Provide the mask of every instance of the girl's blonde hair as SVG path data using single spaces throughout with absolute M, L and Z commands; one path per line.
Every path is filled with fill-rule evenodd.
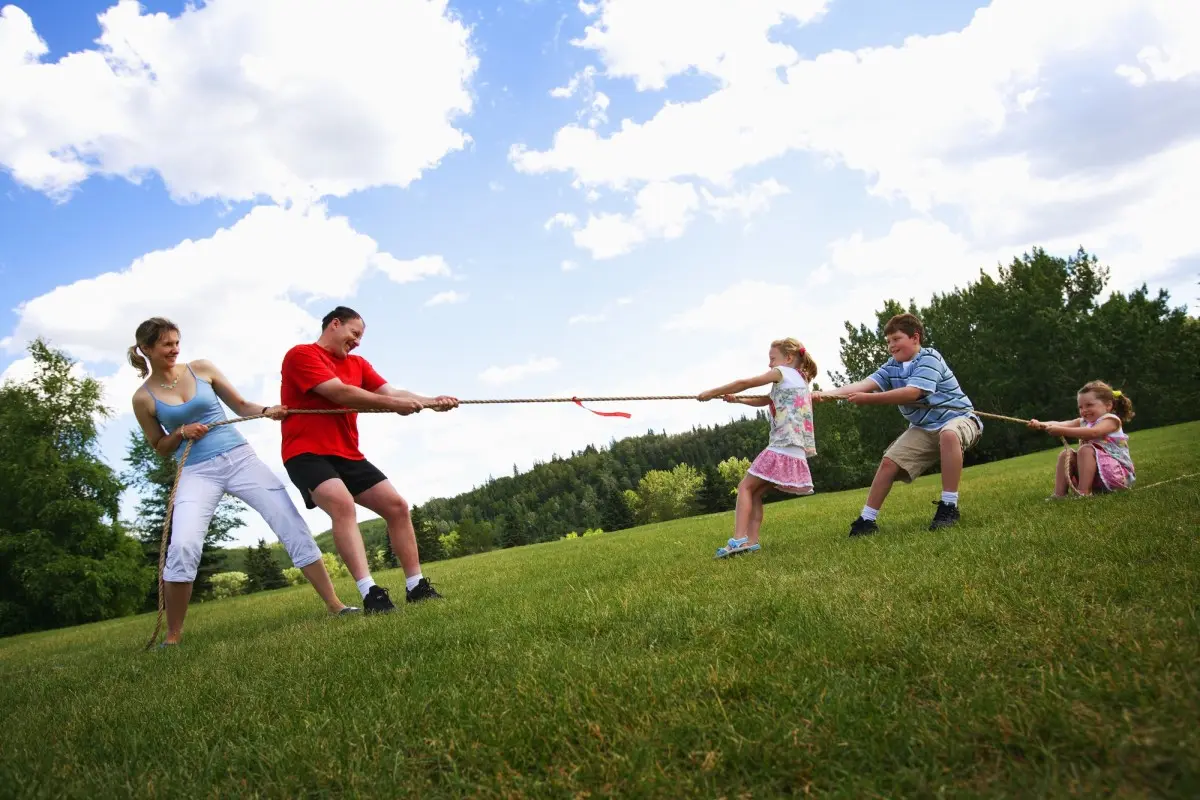
M 1079 390 L 1077 394 L 1092 393 L 1102 402 L 1111 404 L 1115 414 L 1125 422 L 1129 422 L 1135 415 L 1131 399 L 1121 391 L 1115 390 L 1104 381 L 1094 380 L 1086 384 Z
M 129 362 L 135 369 L 140 377 L 144 378 L 150 373 L 150 368 L 146 359 L 142 354 L 154 346 L 162 335 L 169 332 L 179 332 L 178 327 L 168 319 L 160 317 L 153 317 L 142 322 L 137 328 L 135 334 L 135 344 L 126 350 Z
M 803 345 L 796 338 L 788 337 L 788 338 L 776 340 L 771 343 L 771 347 L 778 349 L 780 353 L 793 362 L 799 361 L 798 369 L 807 382 L 811 382 L 817 375 L 817 366 Z

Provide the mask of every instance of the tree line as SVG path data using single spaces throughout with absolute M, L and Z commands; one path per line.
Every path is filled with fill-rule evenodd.
M 945 356 L 977 409 L 1020 417 L 1067 418 L 1075 414 L 1075 391 L 1088 380 L 1100 377 L 1129 394 L 1138 413 L 1129 430 L 1196 420 L 1200 406 L 1200 320 L 1170 302 L 1168 292 L 1141 289 L 1104 296 L 1109 271 L 1085 250 L 1063 259 L 1037 249 L 962 287 L 933 297 L 924 305 L 887 301 L 868 324 L 846 322 L 839 349 L 844 371 L 826 375 L 832 386 L 865 378 L 887 359 L 882 327 L 893 314 L 912 310 L 926 323 L 927 342 Z M 0 635 L 99 620 L 154 607 L 159 535 L 174 468 L 134 434 L 128 443 L 127 470 L 118 475 L 97 453 L 98 422 L 107 415 L 96 380 L 78 375 L 71 360 L 39 339 L 29 347 L 36 369 L 32 379 L 0 385 L 0 490 L 7 506 L 0 522 Z M 732 509 L 734 488 L 749 461 L 766 445 L 769 422 L 761 411 L 723 425 L 699 426 L 678 435 L 654 432 L 571 453 L 488 482 L 456 497 L 432 499 L 412 510 L 423 561 L 631 527 L 642 523 Z M 811 463 L 817 492 L 866 487 L 883 452 L 906 424 L 894 408 L 825 403 L 814 407 L 819 455 Z M 230 551 L 220 546 L 241 523 L 239 503 L 229 500 L 220 507 L 207 536 L 197 596 L 271 588 L 300 580 L 277 544 Z M 974 464 L 1021 455 L 1051 446 L 1044 435 L 994 421 L 966 462 Z M 396 564 L 381 519 L 363 524 L 364 539 L 375 568 Z M 133 521 L 119 520 L 118 498 L 126 485 L 136 488 L 142 496 Z M 340 573 L 328 531 L 316 537 L 334 573 Z

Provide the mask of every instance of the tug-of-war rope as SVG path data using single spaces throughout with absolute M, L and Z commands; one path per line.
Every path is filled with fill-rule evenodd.
M 686 400 L 697 400 L 696 395 L 648 395 L 650 396 L 524 398 L 459 400 L 458 405 L 536 404 L 551 403 L 573 403 L 598 416 L 631 418 L 627 412 L 601 412 L 586 408 L 583 402 L 612 402 Z M 164 569 L 174 505 L 181 475 L 194 440 L 189 439 L 183 449 L 165 510 L 158 565 L 158 609 L 155 629 L 145 649 L 149 650 L 156 644 L 161 630 L 165 605 Z M 1031 420 L 977 410 L 972 408 L 942 404 L 902 404 L 910 408 L 946 408 L 968 412 L 980 417 L 1017 424 L 1028 425 Z M 361 409 L 335 408 L 331 409 L 288 409 L 287 414 L 329 414 L 398 413 L 389 409 Z M 265 413 L 232 418 L 204 424 L 210 429 L 269 417 Z M 1146 489 L 1196 476 L 1200 473 L 1192 473 L 1158 482 L 1141 488 Z M 738 399 L 765 397 L 765 395 L 736 395 Z M 1066 437 L 1060 437 L 1065 448 L 1071 449 Z M 1068 479 L 1068 486 L 1078 494 L 1078 489 Z M 841 397 L 827 399 L 846 400 Z

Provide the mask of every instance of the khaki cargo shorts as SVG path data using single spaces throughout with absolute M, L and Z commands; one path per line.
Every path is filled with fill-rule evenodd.
M 910 427 L 889 446 L 884 456 L 897 464 L 901 469 L 900 480 L 910 483 L 934 465 L 940 459 L 940 432 L 945 431 L 953 431 L 958 437 L 963 453 L 977 443 L 981 437 L 981 428 L 974 420 L 966 416 L 960 416 L 948 423 L 938 431 L 929 431 L 914 427 Z

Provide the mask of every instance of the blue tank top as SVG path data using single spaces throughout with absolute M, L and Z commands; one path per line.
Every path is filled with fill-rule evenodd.
M 210 424 L 227 419 L 219 400 L 211 384 L 198 378 L 188 365 L 197 387 L 195 396 L 183 404 L 168 404 L 158 400 L 147 384 L 143 386 L 155 401 L 157 421 L 168 433 L 172 433 L 184 424 L 197 423 Z M 231 424 L 212 429 L 203 437 L 194 442 L 187 460 L 187 465 L 198 464 L 248 442 Z M 188 441 L 183 439 L 173 455 L 178 462 Z

